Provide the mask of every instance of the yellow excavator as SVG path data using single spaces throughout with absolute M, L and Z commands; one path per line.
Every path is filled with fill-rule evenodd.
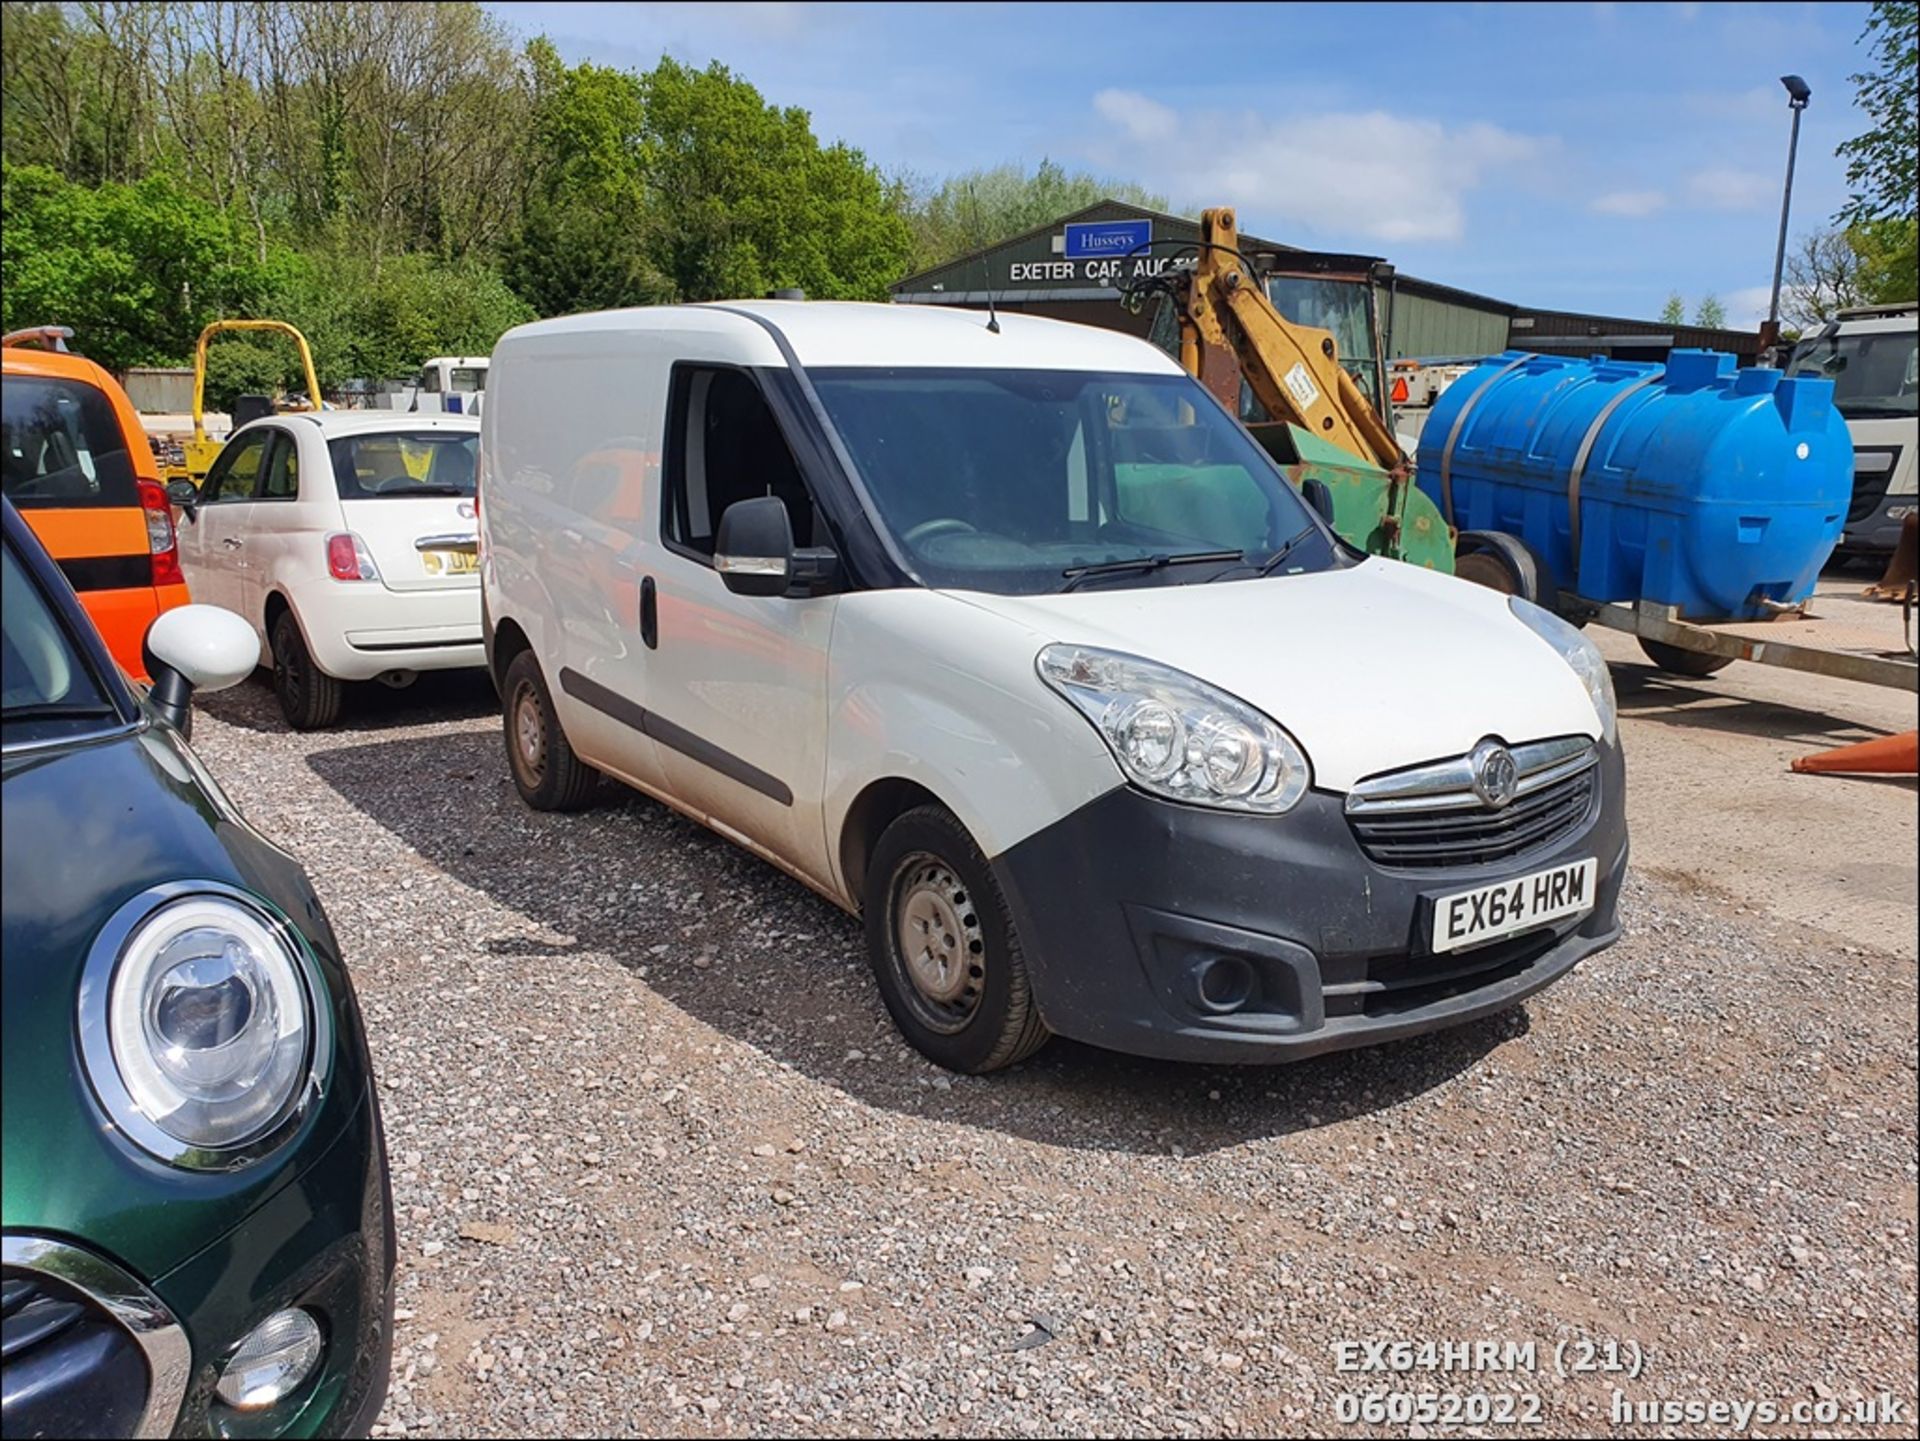
M 1124 292 L 1123 301 L 1137 312 L 1152 294 L 1165 295 L 1175 312 L 1180 364 L 1234 414 L 1242 414 L 1242 383 L 1266 418 L 1248 419 L 1248 427 L 1303 491 L 1316 481 L 1325 487 L 1333 509 L 1329 519 L 1344 539 L 1368 552 L 1454 573 L 1456 536 L 1432 501 L 1414 484 L 1413 469 L 1385 419 L 1342 364 L 1332 332 L 1292 322 L 1275 308 L 1253 265 L 1240 249 L 1235 212 L 1228 207 L 1204 210 L 1191 265 L 1173 264 Z
M 233 417 L 234 428 L 264 414 L 301 412 L 321 407 L 319 382 L 308 342 L 299 330 L 287 322 L 265 319 L 221 319 L 208 324 L 198 336 L 195 353 L 191 436 L 179 445 L 180 457 L 177 461 L 162 460 L 161 474 L 164 484 L 184 479 L 198 487 L 225 444 L 225 437 L 211 438 L 206 432 L 204 403 L 207 362 L 210 341 L 219 333 L 233 331 L 271 331 L 291 337 L 297 348 L 307 389 L 305 396 L 276 400 L 269 397 L 242 396 L 240 402 L 252 402 L 244 408 L 237 403 Z

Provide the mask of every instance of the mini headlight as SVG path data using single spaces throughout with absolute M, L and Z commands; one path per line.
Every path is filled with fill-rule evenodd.
M 200 892 L 176 894 L 156 906 L 151 895 L 129 905 L 152 907 L 126 927 L 111 922 L 101 947 L 115 946 L 109 981 L 90 969 L 81 994 L 82 1049 L 96 1090 L 126 1134 L 146 1149 L 185 1166 L 223 1166 L 235 1163 L 235 1153 L 267 1136 L 290 1115 L 313 1075 L 325 1013 L 317 1013 L 311 970 L 288 927 L 235 896 Z
M 1617 706 L 1608 664 L 1598 648 L 1576 628 L 1552 612 L 1521 597 L 1512 597 L 1509 602 L 1513 614 L 1556 650 L 1580 679 L 1587 691 L 1601 725 L 1604 738 L 1611 743 L 1617 735 Z
M 1295 741 L 1272 720 L 1248 704 L 1185 673 L 1142 658 L 1091 647 L 1057 644 L 1046 647 L 1035 661 L 1040 677 L 1084 714 L 1100 732 L 1127 778 L 1143 789 L 1168 798 L 1228 809 L 1273 814 L 1289 811 L 1307 790 L 1311 777 L 1309 763 Z

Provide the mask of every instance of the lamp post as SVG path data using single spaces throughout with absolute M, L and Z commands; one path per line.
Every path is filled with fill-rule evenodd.
M 1792 122 L 1788 157 L 1765 343 L 1770 345 L 1777 342 L 1780 295 L 1798 137 L 1801 113 L 1810 101 L 1811 91 L 1805 80 L 1796 75 L 1781 76 L 1781 83 L 1788 93 Z

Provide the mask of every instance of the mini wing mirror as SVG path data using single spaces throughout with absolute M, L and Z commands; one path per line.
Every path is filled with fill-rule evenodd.
M 198 488 L 191 480 L 181 479 L 168 483 L 164 490 L 169 503 L 178 506 L 190 521 L 196 519 L 199 493 Z
M 714 564 L 729 592 L 760 597 L 785 595 L 794 576 L 794 549 L 791 525 L 785 503 L 779 497 L 765 496 L 733 502 L 722 514 L 716 538 Z
M 143 643 L 143 660 L 151 680 L 150 699 L 163 718 L 184 736 L 191 735 L 191 696 L 196 689 L 211 691 L 229 688 L 249 676 L 260 661 L 260 644 L 251 626 L 237 614 L 207 604 L 189 604 L 165 611 L 150 624 Z
M 1331 527 L 1334 523 L 1334 504 L 1330 488 L 1325 481 L 1315 477 L 1309 477 L 1302 482 L 1301 489 L 1303 498 L 1309 507 Z

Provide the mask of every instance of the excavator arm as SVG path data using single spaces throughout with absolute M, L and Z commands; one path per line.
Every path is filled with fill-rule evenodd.
M 1196 262 L 1178 292 L 1182 366 L 1236 414 L 1242 378 L 1269 415 L 1339 447 L 1367 465 L 1404 475 L 1406 462 L 1393 433 L 1340 362 L 1332 333 L 1289 321 L 1276 309 L 1240 253 L 1235 213 L 1229 207 L 1203 211 Z

